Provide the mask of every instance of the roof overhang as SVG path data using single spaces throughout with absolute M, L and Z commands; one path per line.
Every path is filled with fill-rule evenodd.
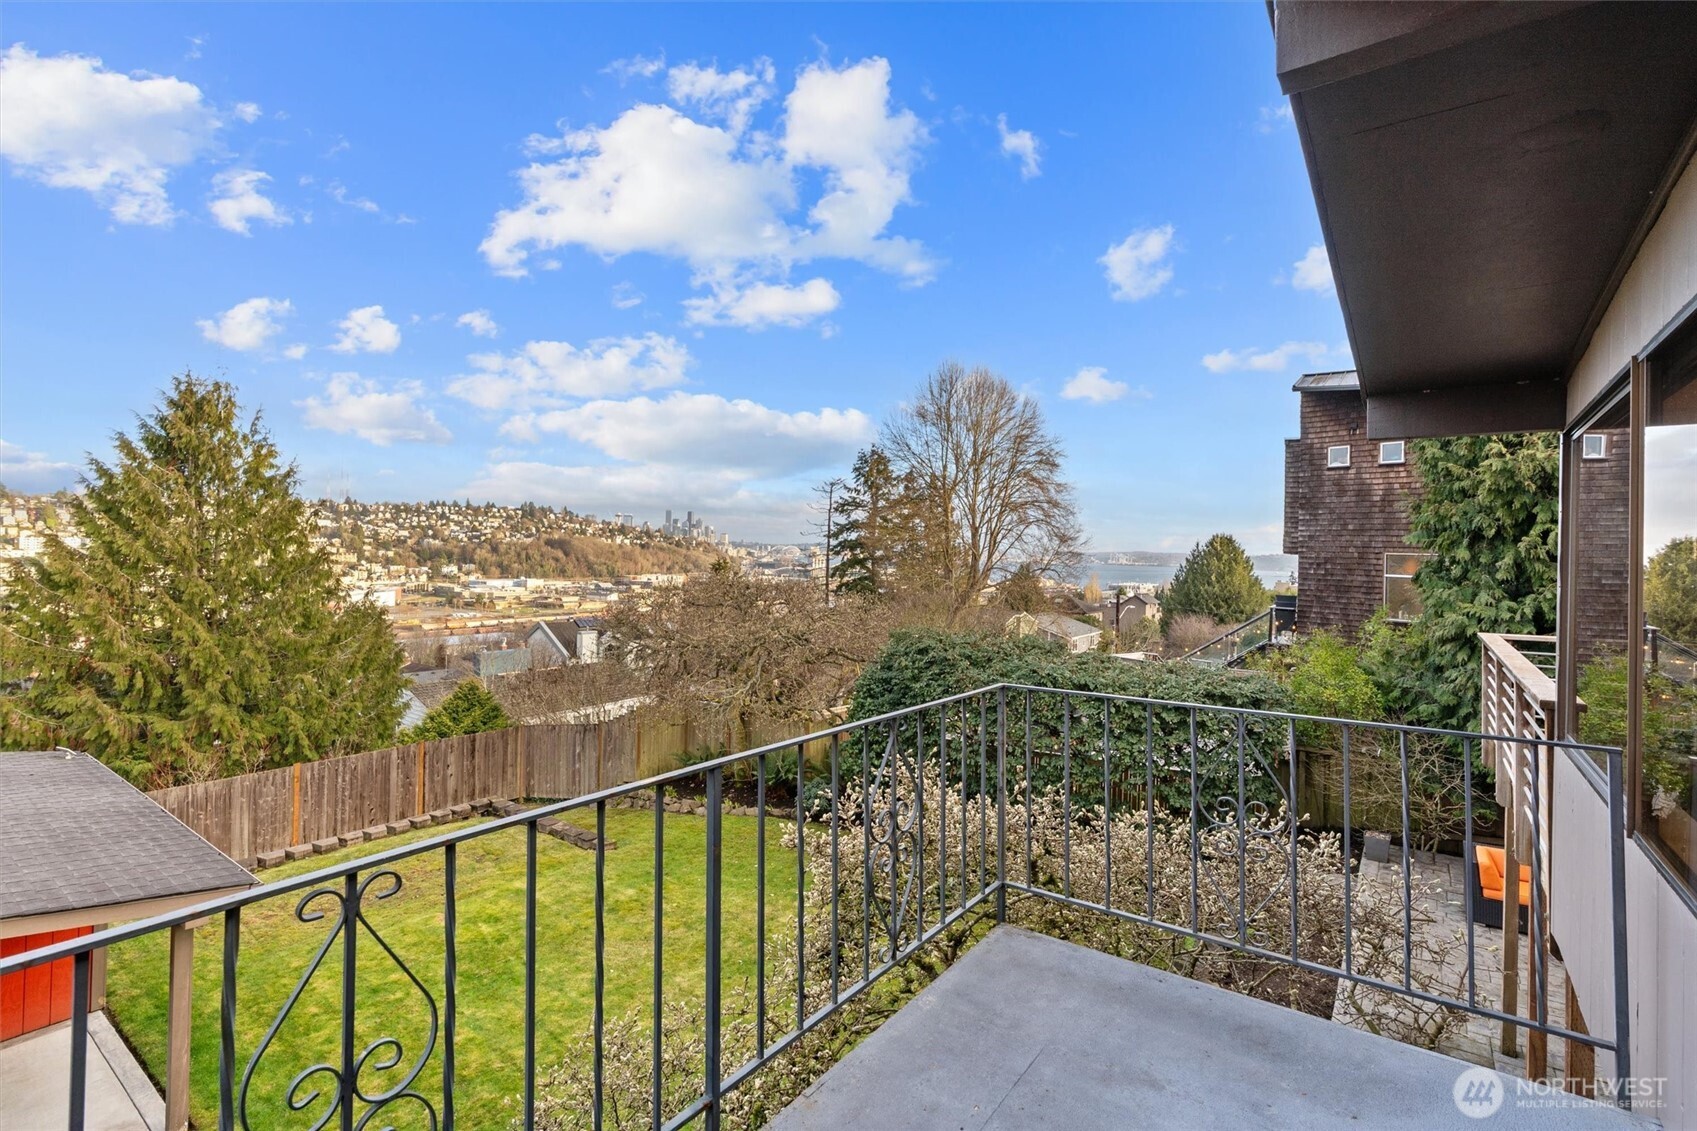
M 85 927 L 97 927 L 149 918 L 177 911 L 247 890 L 248 885 L 243 885 L 129 902 L 0 919 L 0 939 L 11 938 Z
M 1697 139 L 1697 4 L 1536 2 L 1380 3 L 1345 0 L 1279 0 L 1274 9 L 1278 71 L 1303 147 L 1374 438 L 1551 429 L 1564 426 L 1564 385 Z

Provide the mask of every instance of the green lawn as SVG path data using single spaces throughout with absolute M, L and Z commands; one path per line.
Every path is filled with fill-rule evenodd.
M 455 1097 L 457 1121 L 467 1128 L 500 1127 L 511 1118 L 522 1081 L 524 1039 L 523 1013 L 524 833 L 519 828 L 461 843 L 458 852 L 458 1023 Z M 539 837 L 536 1037 L 539 1075 L 587 1032 L 593 1009 L 594 854 L 544 835 Z M 606 898 L 606 997 L 608 1017 L 649 1008 L 652 972 L 653 814 L 610 810 Z M 294 918 L 298 893 L 251 906 L 242 913 L 236 1060 L 243 1069 L 331 926 L 331 920 L 302 924 Z M 249 1093 L 248 1118 L 252 1128 L 308 1127 L 328 1108 L 324 1097 L 302 1112 L 290 1112 L 286 1101 L 291 1079 L 316 1063 L 339 1063 L 340 939 L 261 1059 Z M 703 992 L 704 818 L 667 815 L 664 980 L 668 1000 L 699 1000 Z M 429 1014 L 423 996 L 368 934 L 359 934 L 356 1053 L 383 1036 L 399 1039 L 405 1052 L 400 1067 L 381 1072 L 381 1049 L 360 1077 L 361 1088 L 370 1095 L 394 1086 L 423 1049 Z M 400 864 L 404 887 L 391 899 L 364 901 L 365 916 L 442 1006 L 443 1000 L 442 853 L 436 850 Z M 164 1078 L 167 993 L 167 938 L 162 933 L 111 948 L 107 990 L 111 1015 L 157 1081 Z M 216 1127 L 222 925 L 216 920 L 197 931 L 192 1060 L 192 1116 L 198 1128 Z M 726 817 L 723 879 L 724 969 L 727 983 L 754 972 L 756 821 Z M 768 959 L 793 936 L 794 858 L 777 847 L 783 821 L 768 821 Z M 442 830 L 423 830 L 268 871 L 265 879 L 284 878 L 430 836 Z M 415 1087 L 439 1106 L 441 1041 Z M 401 1127 L 426 1125 L 421 1112 L 396 1104 L 384 1117 Z M 323 1073 L 302 1083 L 300 1096 L 331 1083 Z M 334 913 L 335 901 L 325 898 L 313 906 Z M 593 825 L 592 811 L 572 818 Z

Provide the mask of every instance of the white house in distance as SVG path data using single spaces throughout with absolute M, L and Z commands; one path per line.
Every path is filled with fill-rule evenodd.
M 600 660 L 600 641 L 604 630 L 601 618 L 585 616 L 537 621 L 525 638 L 525 646 L 532 651 L 532 666 L 536 668 L 550 667 L 570 663 L 594 663 Z
M 1102 635 L 1101 628 L 1055 613 L 1044 612 L 1035 614 L 1019 613 L 1009 619 L 1006 630 L 1009 635 L 1021 636 L 1034 635 L 1064 644 L 1071 653 L 1082 653 L 1098 649 Z

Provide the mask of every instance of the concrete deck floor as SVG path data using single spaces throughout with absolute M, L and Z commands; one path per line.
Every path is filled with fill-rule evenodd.
M 850 1126 L 899 1131 L 1029 1128 L 1363 1128 L 1432 1131 L 1447 1128 L 1625 1129 L 1654 1126 L 1613 1108 L 1560 1093 L 1517 1094 L 1516 1082 L 1487 1069 L 1027 931 L 1000 926 L 840 1062 L 769 1125 L 777 1131 L 829 1131 Z M 1457 1096 L 1470 1083 L 1485 1085 L 1474 1094 L 1499 1095 L 1500 1107 L 1485 1119 L 1462 1112 Z
M 46 1131 L 67 1126 L 69 1094 L 70 1025 L 68 1021 L 0 1044 L 0 1131 Z M 103 1012 L 89 1015 L 85 1131 L 163 1131 L 165 1120 L 164 1102 Z

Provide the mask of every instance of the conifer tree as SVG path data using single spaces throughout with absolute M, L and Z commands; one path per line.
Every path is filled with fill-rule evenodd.
M 401 714 L 401 655 L 380 609 L 363 603 L 347 605 L 326 551 L 312 545 L 312 516 L 296 493 L 297 472 L 283 462 L 258 416 L 244 423 L 232 386 L 187 375 L 175 379 L 160 408 L 114 439 L 115 461 L 89 460 L 83 492 L 66 503 L 75 539 L 63 527 L 47 536 L 44 551 L 13 569 L 0 610 L 0 739 L 9 749 L 61 745 L 87 751 L 145 789 L 245 772 L 386 745 Z
M 461 682 L 452 693 L 437 706 L 429 711 L 421 722 L 403 736 L 408 741 L 421 741 L 458 735 L 479 733 L 508 727 L 512 724 L 501 705 L 478 679 L 468 679 Z
M 1253 563 L 1237 540 L 1227 533 L 1213 535 L 1205 544 L 1197 544 L 1179 567 L 1161 600 L 1163 631 L 1179 616 L 1186 614 L 1203 614 L 1223 623 L 1235 625 L 1265 610 L 1269 603 L 1266 591 L 1254 573 Z

